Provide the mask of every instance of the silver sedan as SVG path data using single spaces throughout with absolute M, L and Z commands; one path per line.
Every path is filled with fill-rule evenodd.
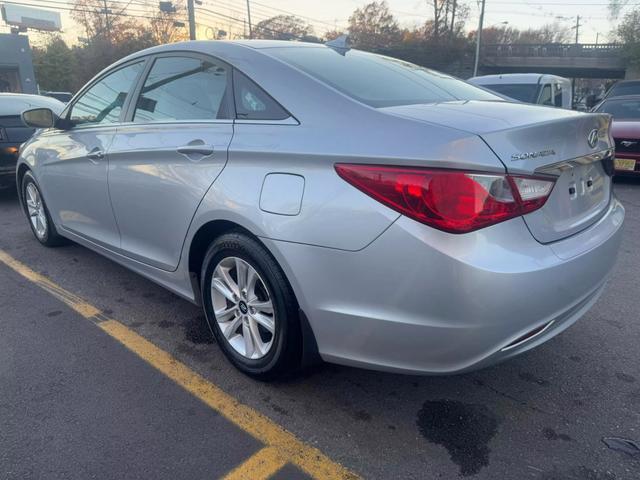
M 49 247 L 71 240 L 103 254 L 204 308 L 210 326 L 227 358 L 244 373 L 269 379 L 317 360 L 399 372 L 448 374 L 481 367 L 529 350 L 569 327 L 591 307 L 602 291 L 619 249 L 624 210 L 612 193 L 612 145 L 609 116 L 511 103 L 459 80 L 398 60 L 333 45 L 267 41 L 212 42 L 165 45 L 133 54 L 101 72 L 74 97 L 60 117 L 43 108 L 23 113 L 25 122 L 41 129 L 22 149 L 17 176 L 22 203 L 37 241 Z

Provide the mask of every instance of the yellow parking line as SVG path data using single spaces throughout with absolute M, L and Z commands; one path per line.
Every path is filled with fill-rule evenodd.
M 314 478 L 332 480 L 359 479 L 357 475 L 330 459 L 319 450 L 299 440 L 296 436 L 257 411 L 239 401 L 159 348 L 118 321 L 108 318 L 98 309 L 76 295 L 69 292 L 17 260 L 0 249 L 0 261 L 27 279 L 49 292 L 84 317 L 96 323 L 100 328 L 158 370 L 249 434 L 269 447 L 260 451 L 231 473 L 232 478 L 262 478 L 260 474 L 268 476 L 276 471 L 269 472 L 277 463 L 281 467 L 289 461 Z M 257 475 L 241 475 L 256 468 Z
M 252 456 L 246 461 L 224 477 L 224 480 L 265 480 L 269 478 L 281 469 L 287 462 L 286 457 L 285 459 L 275 447 L 265 447 Z

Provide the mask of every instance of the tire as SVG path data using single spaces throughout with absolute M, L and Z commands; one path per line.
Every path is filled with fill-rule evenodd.
M 242 372 L 259 380 L 270 380 L 292 373 L 300 367 L 302 358 L 302 337 L 297 301 L 283 271 L 265 248 L 251 237 L 241 232 L 232 232 L 220 236 L 209 247 L 201 270 L 201 291 L 206 319 L 220 347 L 232 364 Z M 238 270 L 245 272 L 240 275 L 247 280 L 238 282 Z M 240 293 L 234 296 L 233 291 Z M 268 330 L 271 325 L 274 331 Z M 241 288 L 244 284 L 244 294 Z
M 66 239 L 58 234 L 54 224 L 51 219 L 48 209 L 36 181 L 31 172 L 27 171 L 22 180 L 21 191 L 24 209 L 28 222 L 35 237 L 43 245 L 49 247 L 56 247 L 68 243 Z

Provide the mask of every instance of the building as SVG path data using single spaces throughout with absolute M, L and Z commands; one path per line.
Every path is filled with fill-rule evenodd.
M 11 34 L 0 34 L 0 92 L 11 92 L 37 94 L 37 89 L 32 58 L 32 54 L 27 35 Z

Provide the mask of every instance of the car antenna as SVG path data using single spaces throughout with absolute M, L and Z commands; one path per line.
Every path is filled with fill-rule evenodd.
M 351 48 L 349 40 L 349 35 L 344 34 L 332 40 L 325 42 L 325 45 L 331 48 L 341 55 L 345 55 Z

